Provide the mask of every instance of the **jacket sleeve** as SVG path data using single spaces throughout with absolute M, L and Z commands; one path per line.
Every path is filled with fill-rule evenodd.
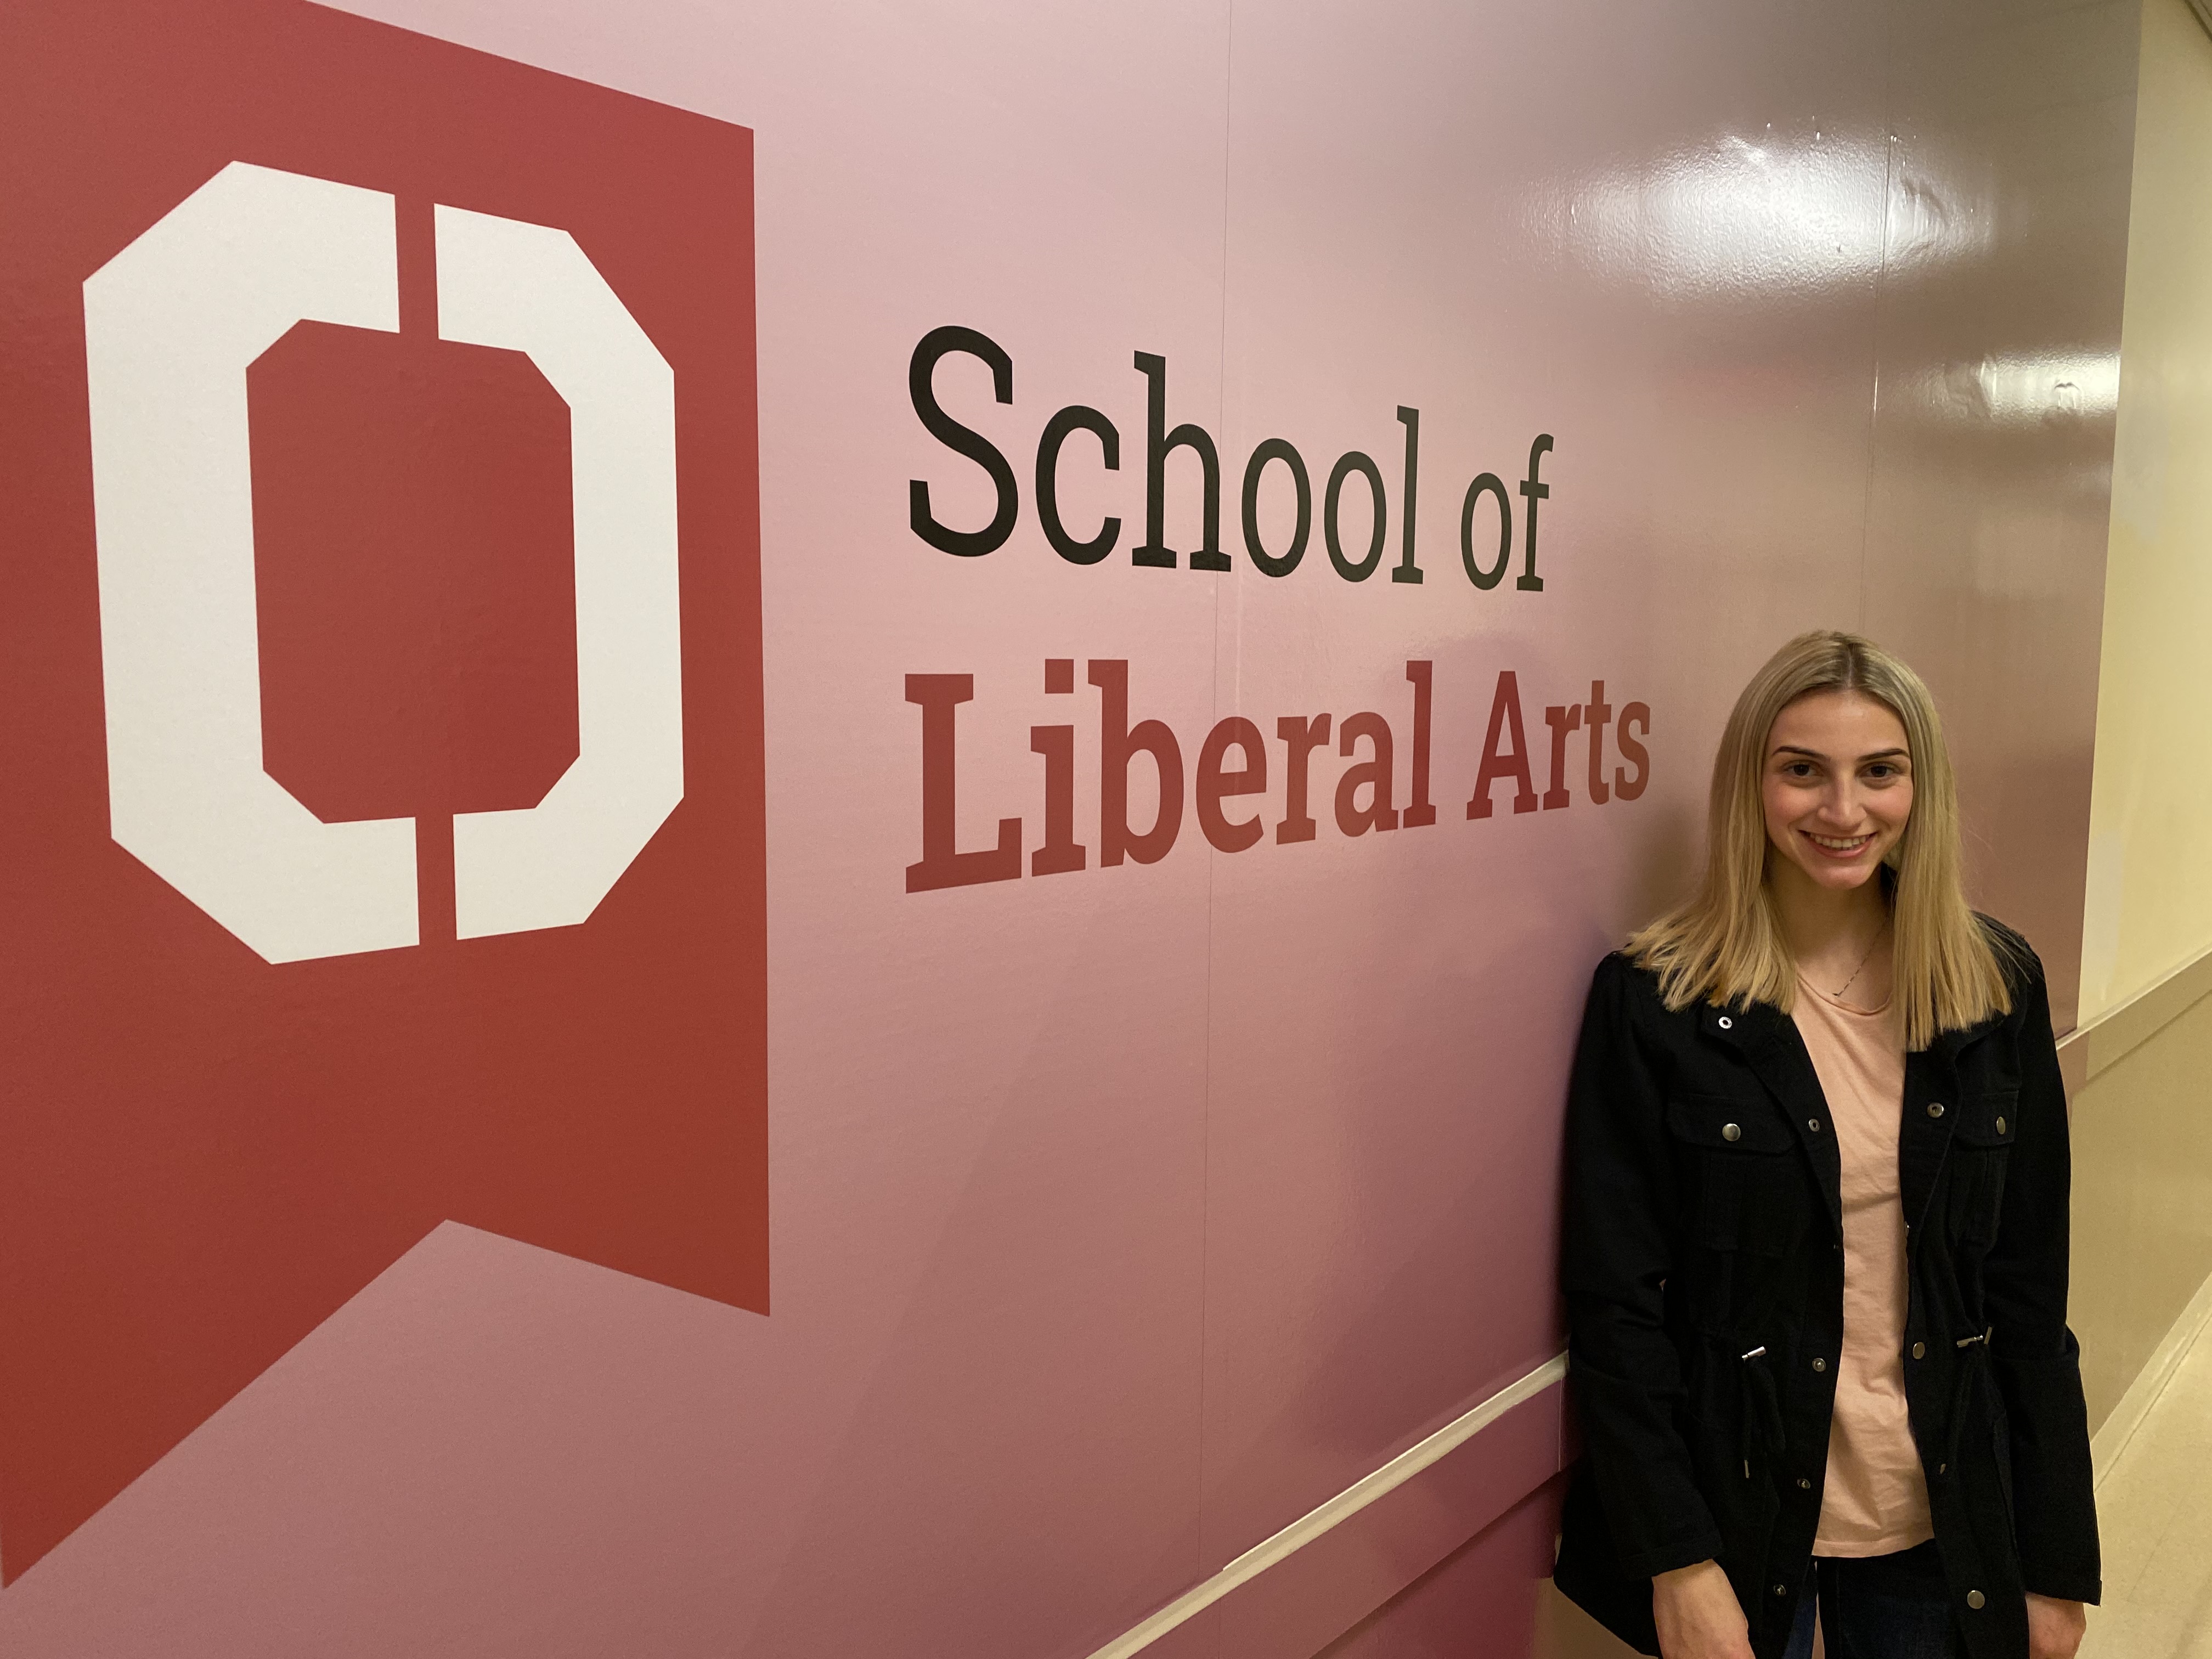
M 2094 1602 L 2100 1598 L 2100 1564 L 2088 1434 L 2076 1340 L 2065 1323 L 2069 1283 L 2070 1159 L 2066 1102 L 2040 965 L 2030 955 L 2027 982 L 2018 988 L 2021 1083 L 2015 1132 L 1996 1239 L 1984 1267 L 1994 1372 L 2009 1422 L 2016 1535 L 2026 1589 L 2047 1596 Z
M 1723 1539 L 1695 1480 L 1688 1450 L 1674 1423 L 1684 1391 L 1680 1360 L 1663 1325 L 1663 1285 L 1671 1269 L 1677 1207 L 1674 1168 L 1664 1128 L 1664 1091 L 1635 1030 L 1634 1004 L 1650 994 L 1627 961 L 1613 956 L 1599 967 L 1589 999 L 1569 1089 L 1562 1279 L 1570 1322 L 1570 1376 L 1595 1481 L 1623 1571 L 1633 1577 L 1648 1577 L 1718 1556 Z

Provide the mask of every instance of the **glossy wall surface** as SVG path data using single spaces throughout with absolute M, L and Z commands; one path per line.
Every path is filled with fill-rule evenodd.
M 2114 3 L 1141 5 L 1118 9 L 379 0 L 356 13 L 748 129 L 753 138 L 768 895 L 769 1311 L 729 1306 L 465 1224 L 442 1225 L 2 1592 L 0 1649 L 51 1656 L 1088 1656 L 1240 1553 L 1555 1354 L 1559 1110 L 1583 986 L 1596 959 L 1686 878 L 1717 726 L 1742 679 L 1788 635 L 1819 624 L 1862 628 L 1904 652 L 1936 688 L 1961 764 L 1978 901 L 2030 933 L 2066 1023 L 2075 1001 L 2135 85 L 2136 8 Z M 1177 1656 L 1440 1653 L 1453 1626 L 1533 1642 L 1553 1480 L 1567 1448 L 1556 1389 L 1153 1647 Z M 938 524 L 972 533 L 1000 501 L 977 461 L 930 435 L 909 387 L 917 344 L 956 325 L 1006 354 L 1004 388 L 971 341 L 935 368 L 935 397 L 1004 456 L 1018 508 L 1001 545 L 960 557 L 915 532 L 916 480 Z M 1200 464 L 1186 447 L 1167 462 L 1163 567 L 1132 561 L 1147 521 L 1148 379 L 1135 355 L 1162 359 L 1164 428 L 1193 422 L 1219 451 L 1222 569 L 1200 568 Z M 1097 425 L 1069 426 L 1056 476 L 1064 541 L 1121 523 L 1099 562 L 1056 554 L 1037 507 L 1036 447 L 1056 410 L 1110 421 L 1120 466 L 1104 471 Z M 1206 738 L 1241 716 L 1266 756 L 1266 783 L 1202 816 Z M 1302 457 L 1312 519 L 1301 563 L 1269 576 L 1298 534 L 1289 462 L 1247 465 L 1274 437 Z M 1398 580 L 1413 426 L 1419 424 L 1413 582 Z M 1146 844 L 1167 770 L 1182 798 L 1172 845 Z M 1082 866 L 1034 874 L 1033 854 L 1073 842 Z M 1225 737 L 1216 775 L 1256 769 Z M 1018 818 L 1019 862 L 987 863 Z M 1108 863 L 1123 814 L 1140 845 Z

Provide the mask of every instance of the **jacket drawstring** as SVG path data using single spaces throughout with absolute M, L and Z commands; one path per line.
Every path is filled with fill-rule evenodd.
M 1960 1352 L 1954 1391 L 1944 1465 L 1947 1468 L 1958 1463 L 1960 1440 L 1975 1382 L 1986 1370 L 1994 1328 L 1990 1327 L 1982 1333 L 1958 1340 L 1954 1346 Z
M 1764 1362 L 1767 1351 L 1764 1344 L 1741 1355 L 1740 1373 L 1741 1392 L 1742 1457 L 1745 1480 L 1752 1479 L 1753 1456 L 1770 1454 L 1785 1444 L 1786 1433 L 1776 1380 Z

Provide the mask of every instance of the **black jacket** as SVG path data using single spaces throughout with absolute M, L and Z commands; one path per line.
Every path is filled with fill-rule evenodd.
M 1781 1654 L 1804 1591 L 1822 1492 L 1842 1325 L 1843 1266 L 1838 1153 L 1821 1086 L 1793 1020 L 1771 1006 L 1664 1008 L 1655 976 L 1615 954 L 1595 975 L 1570 1089 L 1563 1279 L 1571 1326 L 1570 1380 L 1588 1449 L 1568 1498 L 1555 1580 L 1560 1589 L 1641 1651 L 1656 1654 L 1650 1581 L 1658 1572 L 1717 1558 L 1736 1588 L 1760 1659 Z M 2094 1602 L 2100 1575 L 2088 1440 L 2076 1345 L 2067 1326 L 2069 1161 L 2066 1108 L 2040 965 L 2022 940 L 1992 924 L 2014 985 L 2013 1011 L 1907 1055 L 1899 1158 L 1910 1261 L 1905 1389 L 1953 1602 L 1973 1659 L 2026 1659 L 2025 1591 Z

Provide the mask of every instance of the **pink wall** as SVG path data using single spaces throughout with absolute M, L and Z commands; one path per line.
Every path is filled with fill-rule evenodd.
M 1742 677 L 1792 630 L 1859 625 L 1905 650 L 1936 687 L 1961 754 L 1984 902 L 2030 931 L 2069 1002 L 2075 969 L 2133 90 L 2134 8 L 2123 4 L 1358 6 L 702 5 L 681 0 L 376 0 L 353 11 L 744 127 L 753 133 L 767 812 L 769 1311 L 764 1316 L 461 1224 L 441 1225 L 0 1595 L 0 1647 L 46 1656 L 1083 1655 L 1559 1350 L 1553 1263 L 1559 1093 L 1583 984 L 1596 957 L 1679 883 L 1695 844 L 1710 744 Z M 1524 1650 L 1563 1436 L 1556 1389 L 1152 1650 L 1177 1656 L 1400 1656 Z M 922 721 L 907 675 L 972 675 L 957 719 L 957 847 L 985 848 L 1018 816 L 1027 862 L 1048 810 L 1031 726 L 1073 725 L 1078 871 L 910 893 L 903 872 L 922 857 Z M 1467 817 L 1501 671 L 1516 677 L 1540 792 L 1551 782 L 1546 707 L 1648 705 L 1649 788 L 1595 802 L 1583 732 L 1563 749 L 1564 809 Z M 981 330 L 1012 358 L 1011 405 L 974 357 L 945 361 L 938 395 L 1010 457 L 1022 504 L 1011 538 L 986 557 L 951 557 L 908 529 L 908 480 L 956 526 L 991 515 L 981 473 L 928 436 L 907 397 L 915 343 L 948 323 Z M 1145 385 L 1133 351 L 1168 360 L 1168 420 L 1204 426 L 1223 455 L 1224 573 L 1133 567 L 1145 515 Z M 1181 745 L 1184 816 L 1165 857 L 1101 868 L 1098 662 L 1127 663 L 1131 720 L 1163 720 Z M 1413 662 L 1432 664 L 1431 823 L 1347 836 L 1334 816 L 1345 718 L 1376 711 L 1394 737 L 1395 809 L 1413 801 Z M 1516 492 L 1544 433 L 1538 592 L 1471 584 L 1458 551 L 1462 493 L 1486 470 Z M 1245 553 L 1238 487 L 1255 444 L 1280 435 L 1305 458 L 1317 518 L 1303 564 L 1273 580 Z M 1260 843 L 1213 852 L 1197 823 L 1193 769 L 1208 730 L 1242 714 L 1268 750 Z M 1060 509 L 1077 536 L 1116 514 L 1121 542 L 1096 566 L 1055 557 L 1037 520 L 1031 462 L 1046 418 L 1069 404 L 1103 410 L 1121 434 L 1117 473 L 1084 431 L 1066 444 Z M 1333 571 L 1318 520 L 1330 463 L 1355 448 L 1374 457 L 1390 505 L 1382 570 L 1356 584 Z M 1314 839 L 1288 842 L 1280 718 L 1334 720 L 1310 766 Z M 1397 581 L 1404 405 L 1419 410 L 1419 585 Z M 1167 542 L 1197 545 L 1195 466 L 1171 471 Z M 1277 466 L 1261 501 L 1266 547 L 1287 545 L 1290 495 Z M 1364 485 L 1345 487 L 1348 554 L 1364 551 Z M 1153 816 L 1140 756 L 1129 816 Z

